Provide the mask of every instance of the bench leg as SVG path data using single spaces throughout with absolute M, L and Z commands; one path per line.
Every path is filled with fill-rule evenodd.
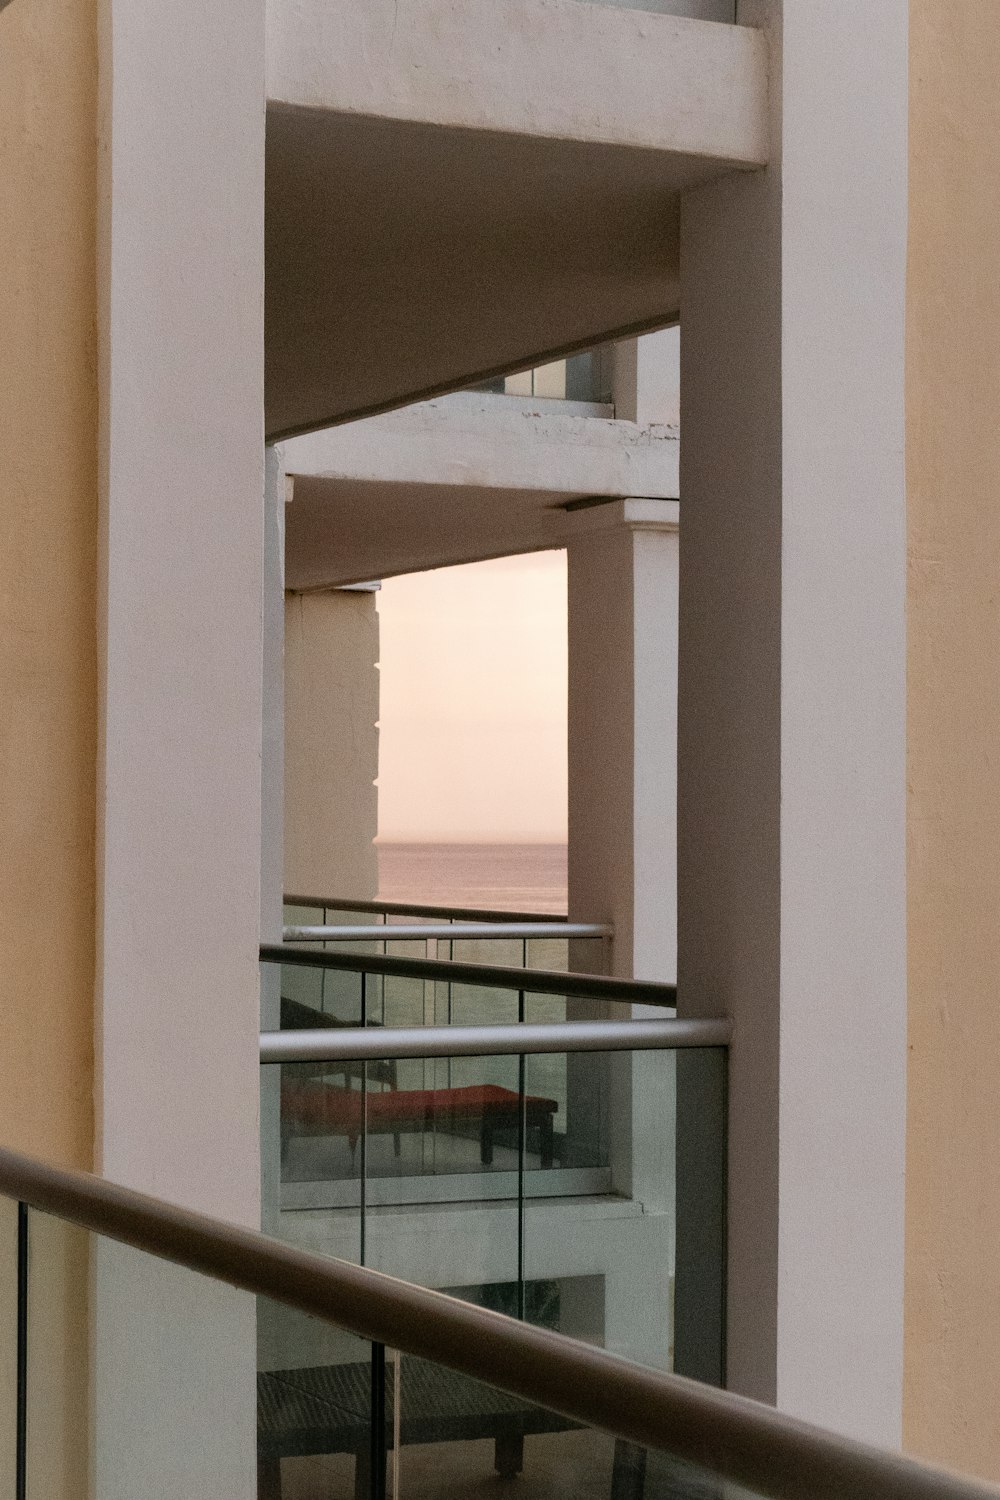
M 481 1165 L 486 1166 L 493 1165 L 493 1121 L 484 1114 L 480 1127 L 480 1145 Z
M 355 1453 L 355 1500 L 369 1500 L 369 1496 L 371 1481 L 371 1468 L 369 1447 L 367 1445 Z
M 611 1491 L 611 1500 L 643 1500 L 645 1481 L 647 1453 L 645 1448 L 618 1438 L 615 1444 Z
M 554 1127 L 552 1115 L 545 1115 L 540 1124 L 540 1162 L 541 1168 L 547 1170 L 552 1168 L 554 1161 Z
M 516 1477 L 523 1470 L 523 1457 L 524 1439 L 521 1433 L 507 1433 L 495 1437 L 495 1469 L 502 1478 L 509 1479 Z
M 257 1492 L 258 1500 L 281 1500 L 281 1479 L 280 1458 L 259 1458 L 257 1468 Z

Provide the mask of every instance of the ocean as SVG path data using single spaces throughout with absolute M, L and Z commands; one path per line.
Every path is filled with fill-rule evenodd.
M 379 843 L 377 847 L 379 871 L 379 896 L 387 900 L 562 915 L 567 911 L 567 847 L 563 844 Z

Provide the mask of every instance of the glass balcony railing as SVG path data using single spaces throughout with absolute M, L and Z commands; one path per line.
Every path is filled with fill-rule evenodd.
M 491 1310 L 510 1297 L 483 1283 L 475 1305 L 351 1265 L 294 1251 L 262 1235 L 104 1182 L 0 1151 L 0 1312 L 5 1332 L 0 1359 L 0 1492 L 17 1500 L 60 1500 L 67 1496 L 300 1500 L 444 1500 L 490 1494 L 498 1479 L 515 1479 L 521 1500 L 828 1500 L 983 1500 L 999 1490 L 815 1428 L 762 1405 L 633 1364 L 607 1351 L 551 1332 L 574 1297 L 579 1307 L 593 1288 L 567 1289 L 556 1297 L 544 1280 L 529 1283 L 521 1321 Z
M 286 897 L 284 916 L 286 939 L 300 944 L 303 932 L 317 933 L 325 929 L 354 929 L 350 939 L 311 939 L 321 951 L 340 951 L 376 955 L 414 956 L 418 931 L 426 928 L 426 938 L 422 938 L 423 956 L 465 963 L 562 970 L 577 966 L 593 972 L 608 973 L 611 969 L 612 928 L 597 923 L 573 923 L 544 913 L 378 901 L 330 902 L 299 896 Z M 475 935 L 494 928 L 487 937 Z
M 565 973 L 351 953 L 263 949 L 265 1004 L 262 1073 L 264 1195 L 273 1228 L 293 1242 L 558 1329 L 659 1368 L 721 1375 L 725 1085 L 725 1039 L 676 1021 L 673 987 Z

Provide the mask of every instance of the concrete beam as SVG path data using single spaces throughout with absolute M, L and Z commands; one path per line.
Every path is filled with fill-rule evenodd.
M 310 589 L 564 545 L 568 536 L 568 506 L 579 500 L 637 496 L 676 500 L 678 493 L 678 429 L 561 413 L 562 403 L 468 393 L 287 442 L 283 450 L 286 469 L 293 478 L 294 498 L 287 515 L 286 582 L 290 589 Z
M 698 177 L 710 162 L 722 168 L 763 165 L 768 160 L 767 54 L 761 33 L 751 28 L 702 22 L 627 8 L 581 4 L 576 0 L 370 0 L 273 0 L 269 7 L 268 99 L 271 104 L 459 129 L 652 150 L 688 159 Z

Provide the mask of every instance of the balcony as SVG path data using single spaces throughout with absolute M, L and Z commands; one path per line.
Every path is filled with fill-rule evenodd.
M 54 1494 L 147 1495 L 166 1500 L 208 1495 L 286 1499 L 476 1496 L 515 1476 L 523 1500 L 704 1500 L 724 1494 L 775 1500 L 997 1500 L 1000 1491 L 792 1420 L 768 1407 L 649 1368 L 546 1328 L 545 1298 L 532 1298 L 532 1323 L 354 1265 L 291 1249 L 261 1235 L 83 1174 L 61 1171 L 4 1150 L 0 1155 L 0 1285 L 7 1334 L 0 1405 L 5 1492 L 20 1500 L 46 1500 Z
M 416 936 L 392 942 L 392 923 L 375 924 L 371 942 L 337 942 L 320 952 L 294 944 L 264 949 L 265 1035 L 262 1039 L 262 1160 L 272 1228 L 297 1245 L 382 1270 L 552 1328 L 655 1366 L 721 1380 L 724 1241 L 725 1035 L 716 1025 L 676 1021 L 674 987 L 517 966 L 531 942 L 543 943 L 556 963 L 589 949 L 599 966 L 606 933 L 537 939 L 492 937 L 467 940 L 515 963 L 470 962 L 462 953 L 464 912 L 433 942 L 456 958 L 426 959 Z M 295 938 L 332 929 L 296 927 Z

